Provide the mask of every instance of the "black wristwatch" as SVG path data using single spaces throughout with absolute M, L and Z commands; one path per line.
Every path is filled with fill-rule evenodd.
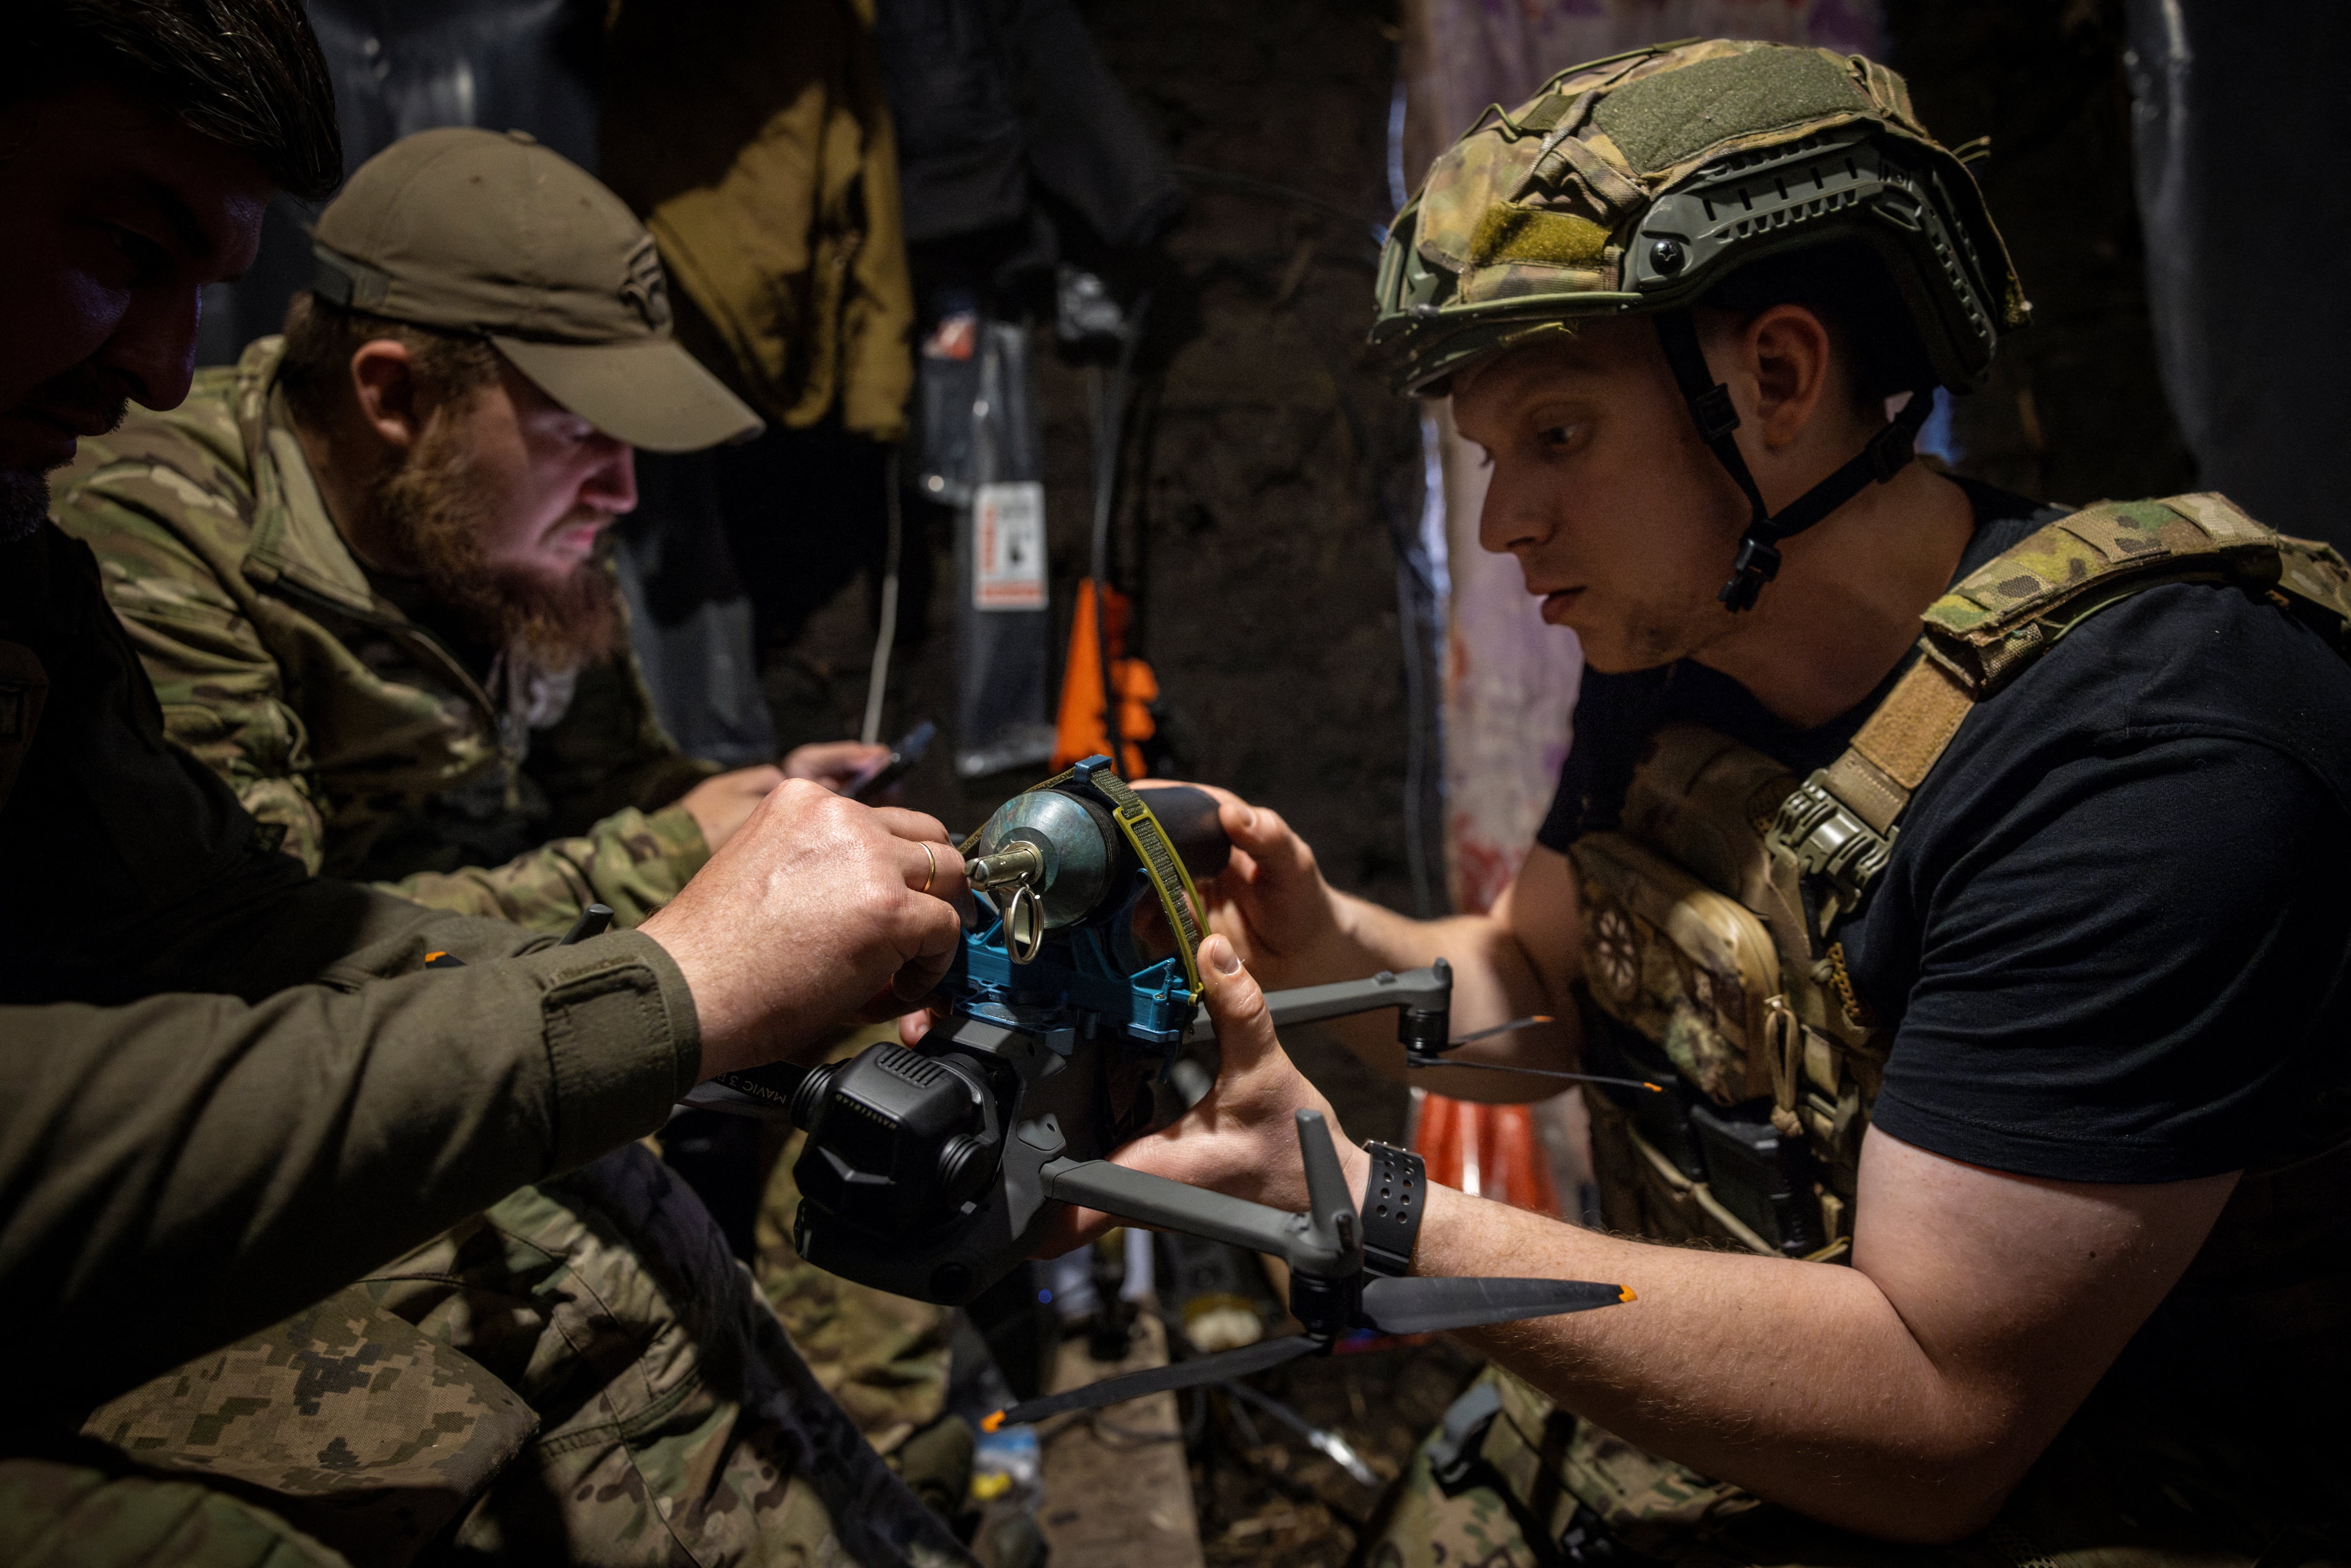
M 1404 1277 L 1409 1270 L 1426 1202 L 1426 1163 L 1418 1154 L 1378 1142 L 1364 1145 L 1372 1164 L 1361 1213 L 1366 1271 L 1386 1277 Z

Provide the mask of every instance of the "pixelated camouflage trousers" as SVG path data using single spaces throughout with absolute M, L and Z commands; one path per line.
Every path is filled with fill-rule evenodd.
M 112 1456 L 102 1463 L 20 1459 L 0 1470 L 0 1562 L 107 1564 L 170 1561 L 209 1568 L 314 1562 L 398 1568 L 408 1563 L 793 1568 L 930 1568 L 967 1561 L 939 1521 L 900 1483 L 813 1378 L 694 1194 L 645 1150 L 632 1145 L 566 1176 L 524 1189 L 289 1322 L 166 1375 L 99 1410 L 83 1429 Z
M 2187 1435 L 2122 1411 L 2070 1425 L 2032 1469 L 1990 1527 L 1948 1547 L 1905 1546 L 1873 1541 L 1816 1522 L 1638 1448 L 1556 1408 L 1518 1379 L 1490 1368 L 1476 1386 L 1499 1395 L 1495 1416 L 1466 1444 L 1432 1433 L 1389 1495 L 1359 1561 L 1368 1568 L 1575 1568 L 1670 1563 L 1681 1568 L 2328 1568 L 2351 1563 L 2340 1474 L 2326 1476 L 2254 1432 Z

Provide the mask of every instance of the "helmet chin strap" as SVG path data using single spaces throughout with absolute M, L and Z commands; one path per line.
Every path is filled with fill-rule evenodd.
M 1740 539 L 1731 576 L 1719 593 L 1719 600 L 1733 612 L 1751 610 L 1764 583 L 1774 579 L 1782 560 L 1777 543 L 1816 524 L 1871 483 L 1886 483 L 1914 459 L 1916 436 L 1932 412 L 1935 388 L 1931 382 L 1914 391 L 1908 403 L 1852 459 L 1773 516 L 1770 511 L 1732 434 L 1740 423 L 1727 386 L 1714 380 L 1704 358 L 1692 313 L 1683 308 L 1655 317 L 1661 346 L 1701 436 L 1747 498 L 1752 514 Z

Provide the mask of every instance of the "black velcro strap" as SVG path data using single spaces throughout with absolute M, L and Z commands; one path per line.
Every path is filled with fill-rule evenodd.
M 312 290 L 336 305 L 371 311 L 381 306 L 388 294 L 390 276 L 380 269 L 337 253 L 323 244 L 313 241 L 314 269 Z
M 1426 1161 L 1416 1154 L 1375 1141 L 1365 1144 L 1371 1165 L 1361 1216 L 1365 1270 L 1371 1274 L 1399 1279 L 1408 1273 L 1426 1203 Z

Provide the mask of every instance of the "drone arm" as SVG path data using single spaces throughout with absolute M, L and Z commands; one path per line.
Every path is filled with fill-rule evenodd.
M 1350 1253 L 1355 1249 L 1358 1215 L 1324 1117 L 1318 1112 L 1304 1108 L 1294 1113 L 1309 1198 L 1309 1221 L 1321 1241 Z
M 1390 1007 L 1404 1009 L 1404 1023 L 1433 1019 L 1432 1048 L 1444 1042 L 1452 991 L 1451 966 L 1441 958 L 1431 966 L 1401 973 L 1384 972 L 1367 978 L 1270 992 L 1264 999 L 1276 1027 L 1327 1020 Z M 1187 1037 L 1195 1042 L 1215 1039 L 1214 1026 L 1204 1012 Z
M 1295 1216 L 1285 1211 L 1099 1160 L 1084 1162 L 1056 1160 L 1042 1170 L 1044 1193 L 1048 1197 L 1095 1208 L 1122 1218 L 1223 1241 L 1254 1250 L 1285 1256 L 1291 1252 L 1296 1238 Z

